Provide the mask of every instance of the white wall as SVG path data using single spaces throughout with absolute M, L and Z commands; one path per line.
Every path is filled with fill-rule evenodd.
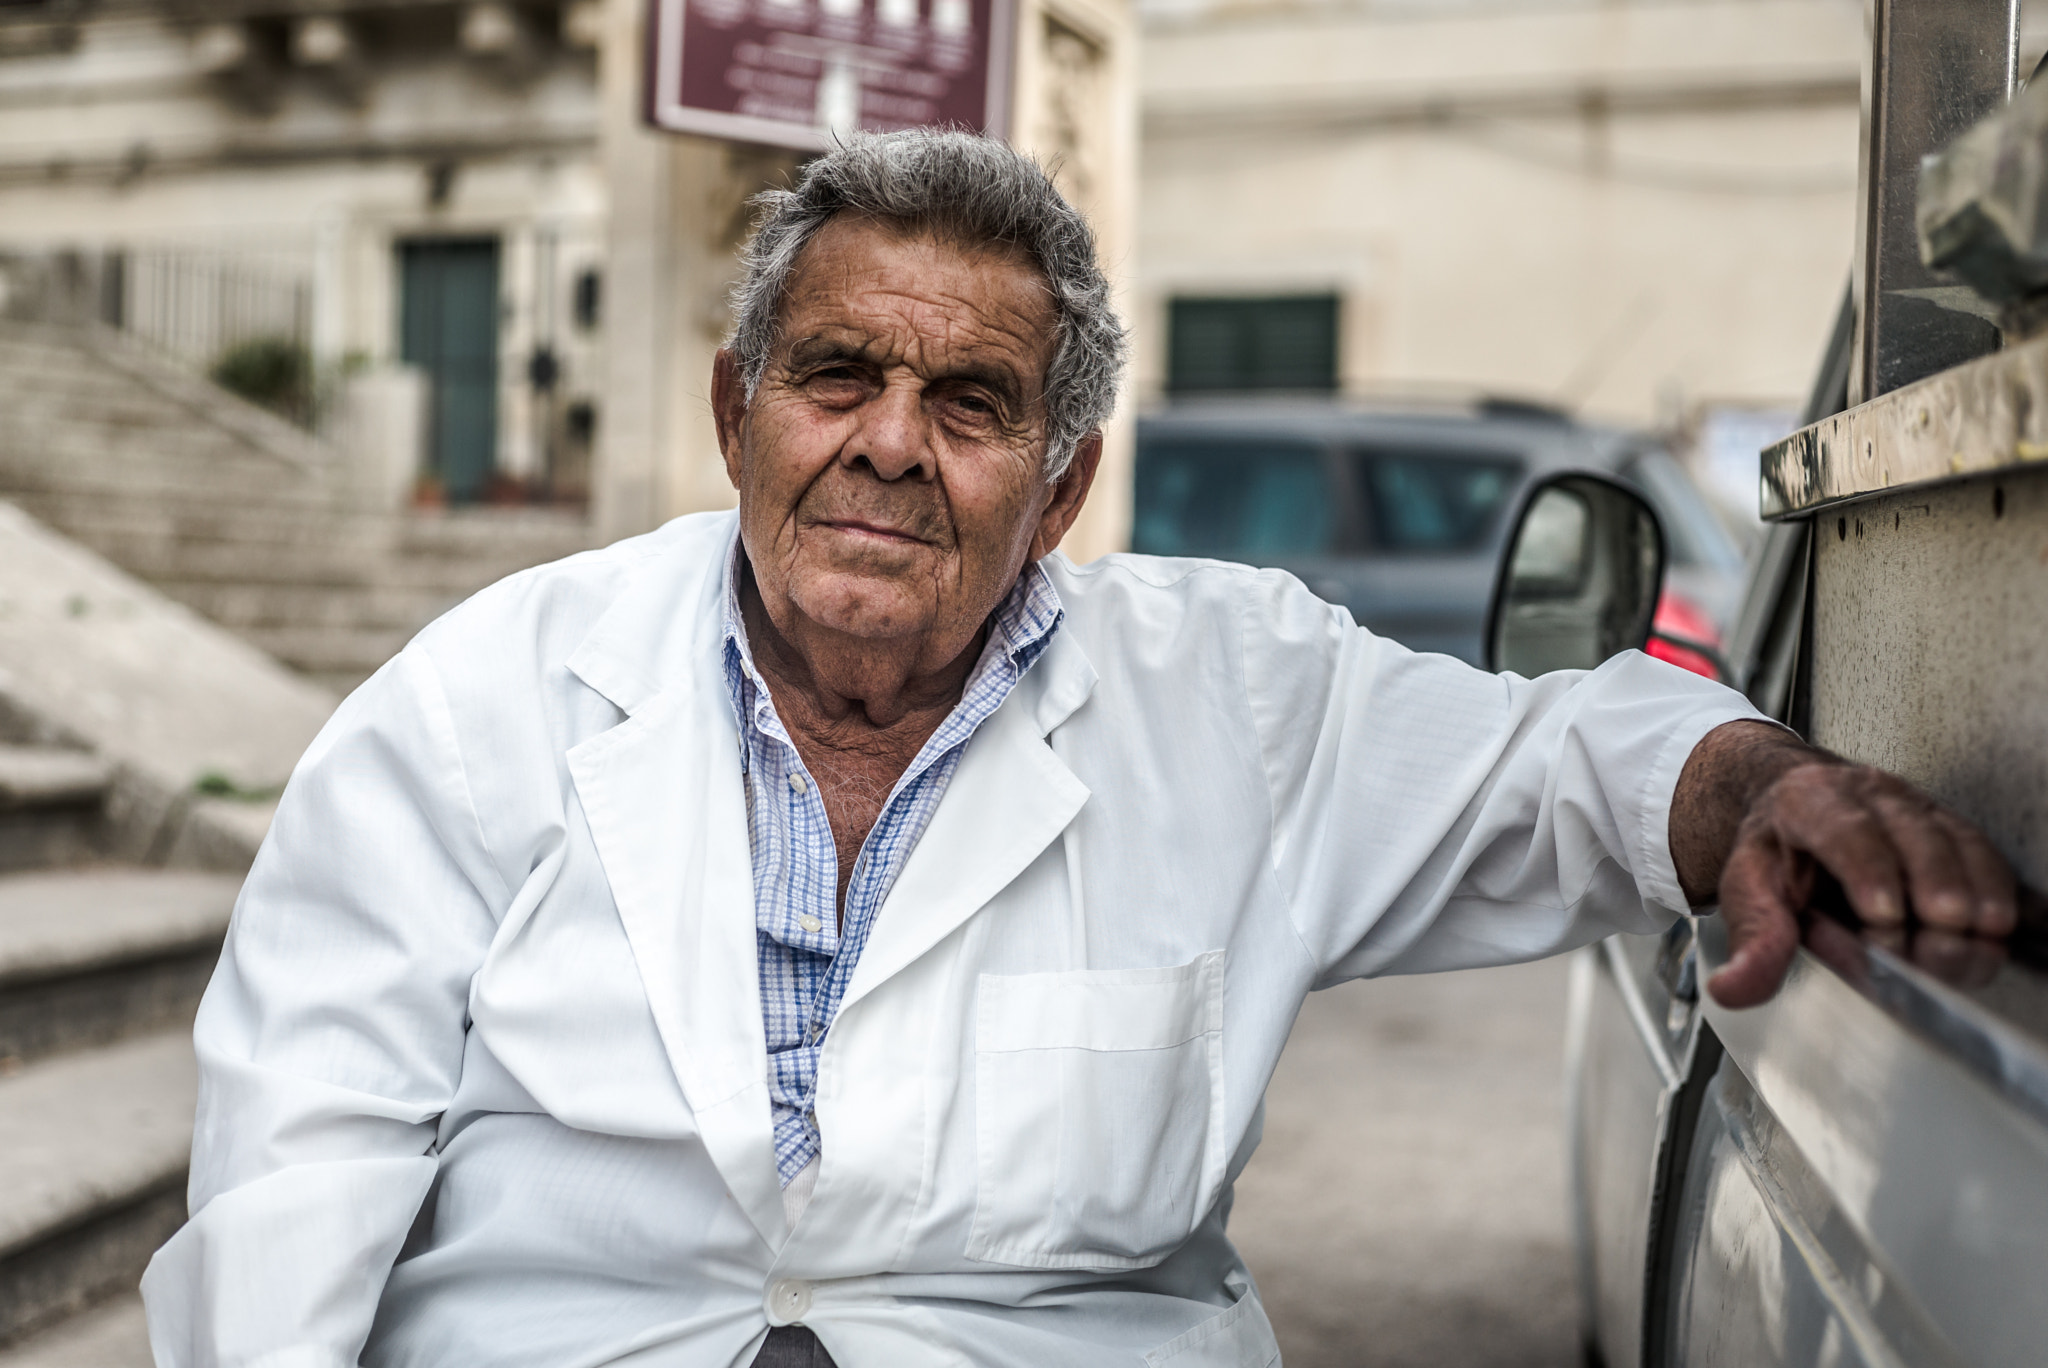
M 1163 378 L 1165 303 L 1173 294 L 1333 290 L 1343 295 L 1342 378 L 1355 389 L 1448 383 L 1564 402 L 1593 415 L 1636 422 L 1673 419 L 1700 402 L 1786 403 L 1804 394 L 1848 274 L 1853 231 L 1862 12 L 1852 0 L 1699 0 L 1693 3 L 1540 8 L 1155 6 L 1145 36 L 1140 316 L 1144 395 L 1156 397 Z

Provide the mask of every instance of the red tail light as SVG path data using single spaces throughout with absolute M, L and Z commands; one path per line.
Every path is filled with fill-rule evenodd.
M 1653 631 L 1696 642 L 1717 650 L 1723 643 L 1711 620 L 1698 606 L 1666 587 L 1660 598 L 1653 620 Z M 1719 679 L 1719 671 L 1706 655 L 1654 636 L 1645 649 L 1649 655 L 1710 678 Z

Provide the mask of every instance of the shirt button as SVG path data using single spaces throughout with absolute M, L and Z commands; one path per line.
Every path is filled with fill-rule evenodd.
M 807 786 L 805 780 L 801 774 L 792 773 L 789 777 L 789 786 L 794 793 L 801 795 L 806 791 Z
M 771 1324 L 781 1326 L 800 1322 L 811 1308 L 812 1292 L 810 1285 L 803 1280 L 783 1279 L 775 1281 L 769 1288 L 765 1306 L 767 1317 Z
M 823 923 L 820 918 L 807 914 L 799 915 L 798 922 L 799 926 L 807 933 L 816 933 L 822 930 Z

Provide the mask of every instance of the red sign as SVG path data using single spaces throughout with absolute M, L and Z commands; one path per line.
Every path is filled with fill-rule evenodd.
M 1011 0 L 653 0 L 648 117 L 659 128 L 813 151 L 827 150 L 835 133 L 857 129 L 883 131 L 933 124 L 957 124 L 1001 136 L 1006 132 L 1012 28 Z

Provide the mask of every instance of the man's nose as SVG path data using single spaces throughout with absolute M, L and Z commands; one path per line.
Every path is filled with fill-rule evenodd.
M 867 464 L 881 480 L 890 481 L 907 478 L 918 480 L 930 479 L 934 472 L 927 420 L 917 386 L 892 383 L 861 407 L 862 424 L 842 450 L 842 460 L 850 465 Z

